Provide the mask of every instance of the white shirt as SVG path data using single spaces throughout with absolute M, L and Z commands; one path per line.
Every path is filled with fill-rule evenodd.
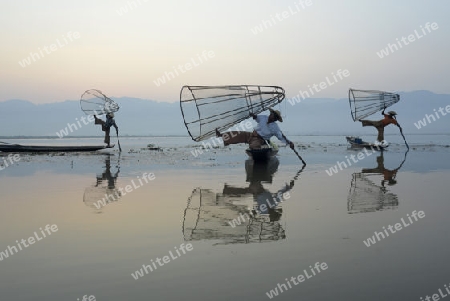
M 256 118 L 257 125 L 255 129 L 258 134 L 265 140 L 268 140 L 273 136 L 277 137 L 280 141 L 286 144 L 289 144 L 287 140 L 283 137 L 282 133 L 276 122 L 274 122 L 268 123 L 268 115 L 257 115 Z

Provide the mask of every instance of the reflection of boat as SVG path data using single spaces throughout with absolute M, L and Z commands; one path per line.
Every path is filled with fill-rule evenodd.
M 355 148 L 371 148 L 374 150 L 382 150 L 387 148 L 388 146 L 387 144 L 386 146 L 380 145 L 376 145 L 376 144 L 363 141 L 361 138 L 353 136 L 347 136 L 346 138 L 350 145 Z
M 8 144 L 0 144 L 0 151 L 5 152 L 86 152 L 95 151 L 106 148 L 105 146 L 101 146 L 97 145 L 98 146 L 44 146 L 30 145 Z
M 349 214 L 380 211 L 383 210 L 395 209 L 399 206 L 398 196 L 388 191 L 385 185 L 392 186 L 396 184 L 396 176 L 398 171 L 402 166 L 406 160 L 406 156 L 408 152 L 406 152 L 402 162 L 398 168 L 391 170 L 384 168 L 384 162 L 383 151 L 377 158 L 377 167 L 373 168 L 365 168 L 359 173 L 354 173 L 352 176 L 352 180 L 347 202 L 347 209 Z M 372 177 L 382 175 L 381 186 L 375 184 Z
M 114 201 L 118 201 L 120 199 L 121 195 L 120 191 L 116 188 L 116 184 L 120 169 L 118 164 L 116 173 L 111 173 L 111 155 L 107 154 L 105 158 L 105 163 L 104 170 L 101 175 L 96 175 L 96 184 L 86 188 L 84 193 L 83 200 L 86 206 L 88 206 L 96 210 L 96 213 L 101 213 L 101 209 L 108 204 Z
M 251 183 L 252 182 L 259 182 L 272 183 L 273 178 L 278 169 L 279 161 L 277 157 L 272 157 L 268 161 L 264 163 L 252 160 L 245 160 L 246 177 L 246 181 Z
M 270 147 L 266 148 L 254 149 L 250 149 L 250 148 L 246 150 L 247 155 L 251 158 L 256 162 L 265 162 L 269 161 L 272 157 L 276 156 L 278 152 L 278 150 Z
M 184 215 L 182 232 L 186 241 L 201 240 L 215 240 L 219 244 L 229 244 L 274 241 L 285 239 L 286 234 L 281 222 L 282 210 L 281 201 L 276 203 L 275 198 L 290 190 L 298 177 L 300 172 L 287 184 L 277 191 L 272 193 L 264 187 L 262 183 L 272 183 L 273 175 L 276 171 L 279 163 L 276 158 L 272 158 L 268 164 L 258 164 L 252 160 L 246 160 L 247 187 L 237 187 L 225 183 L 222 192 L 215 192 L 210 189 L 195 188 L 188 200 Z M 266 207 L 264 210 L 262 204 Z

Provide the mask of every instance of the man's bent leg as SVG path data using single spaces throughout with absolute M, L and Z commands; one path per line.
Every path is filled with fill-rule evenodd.
M 376 127 L 377 125 L 376 126 L 377 121 L 365 120 L 361 120 L 362 124 L 363 127 L 368 126 L 372 126 Z
M 101 124 L 103 127 L 105 125 L 105 121 L 101 120 L 103 119 L 96 118 L 95 120 L 95 124 Z
M 249 142 L 250 137 L 252 134 L 251 132 L 235 131 L 232 131 L 228 132 L 222 133 L 222 138 L 224 142 L 225 147 L 226 146 L 230 144 L 247 143 Z

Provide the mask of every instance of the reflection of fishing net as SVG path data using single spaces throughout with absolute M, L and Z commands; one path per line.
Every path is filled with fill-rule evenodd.
M 248 225 L 247 238 L 247 243 L 254 242 L 258 242 L 275 241 L 287 238 L 286 237 L 285 231 L 279 222 L 271 222 L 270 217 L 266 216 L 261 216 L 257 215 L 251 219 Z M 280 208 L 276 210 L 281 210 Z
M 349 214 L 369 212 L 391 209 L 396 209 L 398 206 L 398 197 L 394 194 L 386 191 L 384 187 L 377 186 L 362 173 L 354 173 L 352 178 L 351 187 L 349 192 L 347 205 Z
M 187 207 L 184 214 L 183 229 L 184 238 L 188 241 L 193 240 L 237 240 L 245 235 L 246 229 L 244 223 L 233 228 L 226 222 L 238 217 L 240 213 L 245 213 L 246 206 L 229 206 L 224 202 L 219 200 L 217 194 L 208 189 L 196 188 L 188 200 Z
M 377 112 L 389 107 L 396 103 L 400 100 L 400 96 L 397 94 L 387 92 L 372 90 L 361 90 L 349 89 L 349 101 L 351 110 L 351 114 L 354 121 L 360 120 Z
M 259 86 L 237 85 L 235 86 L 184 86 L 180 93 L 180 105 L 187 130 L 194 141 L 200 141 L 214 136 L 216 127 L 220 131 L 226 130 L 238 123 L 248 118 L 250 113 L 257 114 L 274 106 L 282 101 L 285 97 L 283 88 L 275 86 Z
M 111 112 L 115 112 L 119 110 L 119 106 L 112 100 L 106 96 L 100 91 L 95 89 L 91 89 L 84 92 L 80 100 L 81 109 L 88 115 L 104 115 Z
M 219 241 L 215 244 L 227 244 L 271 241 L 285 238 L 285 232 L 279 222 L 270 222 L 268 216 L 252 216 L 247 208 L 253 204 L 253 199 L 251 195 L 244 195 L 226 196 L 207 189 L 196 188 L 188 200 L 187 206 L 184 213 L 183 226 L 183 233 L 185 241 L 212 240 Z M 236 223 L 234 228 L 228 223 L 236 219 L 240 223 Z
M 93 186 L 85 189 L 83 197 L 83 201 L 85 205 L 94 209 L 99 213 L 100 213 L 103 207 L 111 203 L 111 202 L 115 202 L 119 200 L 121 196 L 121 194 L 118 189 L 113 188 L 113 189 L 108 188 L 104 186 Z

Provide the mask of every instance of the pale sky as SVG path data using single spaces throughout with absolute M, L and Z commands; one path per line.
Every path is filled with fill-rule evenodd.
M 86 0 L 68 1 L 64 0 L 16 1 L 3 1 L 0 13 L 1 36 L 0 61 L 0 100 L 23 99 L 38 103 L 45 103 L 79 99 L 84 90 L 95 88 L 112 97 L 125 96 L 171 102 L 178 101 L 180 89 L 184 85 L 262 84 L 283 86 L 287 98 L 327 80 L 332 83 L 314 93 L 313 97 L 345 98 L 349 87 L 390 91 L 429 90 L 436 93 L 450 93 L 449 76 L 450 34 L 449 25 L 450 0 L 410 0 L 301 0 L 230 0 L 226 1 L 200 0 L 181 1 L 127 0 Z M 398 46 L 385 49 L 390 53 L 381 59 L 378 53 L 390 43 Z M 174 77 L 158 83 L 158 79 L 170 72 Z M 334 77 L 339 69 L 347 71 L 348 76 Z M 253 33 L 258 25 L 262 31 Z

